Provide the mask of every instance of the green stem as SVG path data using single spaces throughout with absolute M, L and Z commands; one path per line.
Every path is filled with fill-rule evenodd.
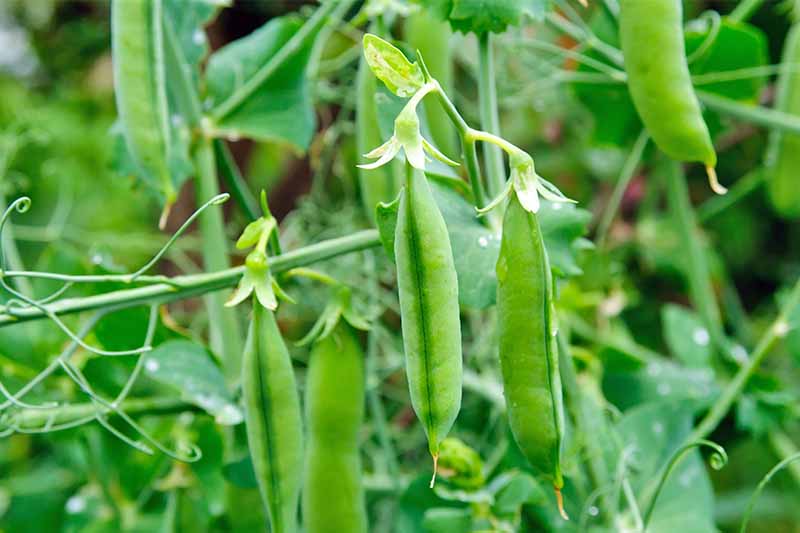
M 293 36 L 249 79 L 236 90 L 224 101 L 212 111 L 211 116 L 214 122 L 220 122 L 246 100 L 281 66 L 309 42 L 315 35 L 335 8 L 341 4 L 351 5 L 352 0 L 339 1 L 335 0 L 330 0 L 323 3 Z
M 641 365 L 645 365 L 653 361 L 659 361 L 665 359 L 662 355 L 650 349 L 632 342 L 604 332 L 596 329 L 576 315 L 571 315 L 568 320 L 570 332 L 585 340 L 610 349 L 620 353 L 626 356 L 633 362 Z
M 769 442 L 776 454 L 782 461 L 797 455 L 800 451 L 797 446 L 789 436 L 782 431 L 771 431 L 768 435 Z M 796 484 L 800 485 L 800 463 L 796 462 L 791 462 L 787 467 Z
M 692 441 L 705 438 L 713 431 L 726 415 L 730 408 L 741 393 L 749 380 L 776 342 L 787 334 L 789 329 L 789 316 L 800 303 L 800 280 L 798 280 L 792 290 L 789 297 L 785 302 L 778 316 L 761 338 L 749 360 L 741 366 L 728 385 L 700 423 L 691 434 L 687 441 Z
M 765 0 L 742 0 L 727 17 L 731 22 L 745 22 L 750 19 L 753 14 L 761 7 Z
M 229 383 L 234 383 L 239 379 L 242 350 L 242 340 L 241 329 L 235 310 L 224 308 L 225 299 L 221 293 L 212 293 L 205 296 L 209 327 L 209 347 L 222 360 L 223 370 Z M 210 209 L 201 214 L 199 218 L 200 231 L 203 238 L 202 247 L 204 266 L 207 271 L 222 271 L 230 267 L 228 256 L 229 243 L 225 231 L 223 215 L 220 209 Z M 203 136 L 195 154 L 195 165 L 196 171 L 195 188 L 198 205 L 219 194 L 214 153 L 211 140 Z
M 130 289 L 124 289 L 86 297 L 61 299 L 43 307 L 59 316 L 89 310 L 109 308 L 116 310 L 141 305 L 156 303 L 165 303 L 197 296 L 235 286 L 243 273 L 245 267 L 240 266 L 215 272 L 172 277 L 169 283 L 156 284 Z M 270 269 L 274 274 L 342 255 L 380 246 L 380 240 L 377 230 L 366 230 L 343 237 L 320 242 L 270 258 Z M 35 307 L 15 308 L 12 315 L 7 312 L 0 313 L 0 327 L 16 323 L 40 319 L 47 316 L 43 311 Z
M 645 129 L 643 130 L 635 142 L 631 151 L 622 168 L 620 177 L 605 208 L 602 218 L 598 224 L 597 237 L 598 248 L 603 249 L 609 230 L 621 203 L 624 193 L 627 189 L 639 166 L 649 137 Z
M 701 102 L 711 109 L 719 113 L 731 116 L 738 119 L 781 131 L 791 133 L 800 134 L 800 119 L 792 115 L 772 109 L 759 106 L 746 104 L 724 97 L 701 91 L 697 91 L 697 95 Z
M 103 406 L 99 406 L 94 402 L 63 405 L 51 408 L 24 409 L 14 412 L 9 419 L 0 421 L 0 429 L 11 420 L 16 428 L 24 430 L 32 430 L 43 428 L 47 425 L 60 425 L 87 418 L 94 417 L 97 413 L 113 415 L 113 410 Z M 129 398 L 120 403 L 119 409 L 132 416 L 146 414 L 168 414 L 197 409 L 193 406 L 178 398 L 172 397 L 152 397 L 150 398 Z
M 592 33 L 588 33 L 581 28 L 570 22 L 560 15 L 552 12 L 545 17 L 547 22 L 560 31 L 570 36 L 578 42 L 596 50 L 602 54 L 613 63 L 619 67 L 624 67 L 624 62 L 622 52 L 618 49 L 604 42 Z
M 492 35 L 489 31 L 479 35 L 479 103 L 481 126 L 483 130 L 495 135 L 500 136 L 500 128 L 495 80 L 494 61 L 492 53 Z M 498 147 L 485 143 L 483 147 L 483 153 L 486 166 L 487 180 L 487 188 L 490 196 L 494 197 L 503 190 L 506 178 L 503 157 L 502 153 Z
M 690 298 L 697 309 L 714 344 L 722 352 L 728 355 L 728 343 L 724 333 L 721 315 L 718 305 L 704 248 L 699 238 L 698 229 L 690 199 L 685 177 L 680 164 L 674 161 L 667 161 L 665 171 L 668 202 L 679 236 L 682 251 L 685 255 L 685 267 L 689 285 Z
M 261 216 L 257 200 L 250 190 L 245 179 L 241 174 L 235 162 L 229 149 L 221 139 L 217 139 L 213 142 L 216 159 L 222 178 L 224 179 L 232 195 L 250 221 L 255 220 Z

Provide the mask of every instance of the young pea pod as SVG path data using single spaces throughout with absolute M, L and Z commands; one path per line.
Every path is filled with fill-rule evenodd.
M 273 313 L 262 306 L 257 299 L 253 297 L 253 313 L 243 361 L 242 388 L 245 410 L 248 442 L 256 477 L 263 500 L 268 511 L 272 533 L 294 533 L 297 529 L 297 511 L 303 468 L 303 442 L 300 407 L 290 355 L 282 338 Z
M 365 389 L 364 356 L 352 327 L 341 319 L 331 334 L 316 341 L 311 352 L 306 382 L 306 398 L 305 403 L 308 438 L 302 502 L 305 530 L 309 533 L 366 533 L 368 529 L 361 475 L 361 464 L 359 452 L 359 432 L 363 423 Z
M 722 193 L 726 190 L 717 183 L 713 168 L 717 159 L 707 126 L 703 118 L 699 102 L 692 84 L 685 51 L 681 0 L 620 0 L 619 29 L 630 93 L 638 113 L 656 145 L 669 156 L 677 160 L 702 162 L 706 167 L 711 185 L 715 192 Z
M 497 293 L 499 354 L 510 427 L 517 443 L 525 456 L 535 468 L 551 476 L 558 495 L 563 483 L 561 459 L 564 424 L 562 393 L 559 371 L 552 287 L 552 276 L 546 251 L 536 215 L 525 210 L 515 194 L 511 194 L 504 218 L 500 253 L 497 264 Z
M 444 220 L 436 204 L 423 172 L 409 167 L 405 187 L 401 197 L 395 235 L 395 251 L 403 338 L 406 360 L 406 368 L 412 405 L 426 432 L 435 470 L 440 444 L 450 430 L 460 409 L 462 389 L 462 354 L 457 280 L 451 246 Z
M 767 168 L 769 173 L 767 177 L 769 197 L 774 208 L 781 215 L 788 218 L 800 216 L 800 178 L 797 174 L 797 170 L 800 166 L 800 136 L 775 130 L 770 135 L 770 147 L 767 158 Z M 775 109 L 794 115 L 800 115 L 800 73 L 797 69 L 797 64 L 800 60 L 800 24 L 795 24 L 790 30 L 785 41 L 782 60 L 782 70 L 778 77 Z
M 124 139 L 135 164 L 143 177 L 158 184 L 169 205 L 173 203 L 176 195 L 169 169 L 170 132 L 163 44 L 162 0 L 114 0 L 111 8 L 112 45 L 115 97 Z

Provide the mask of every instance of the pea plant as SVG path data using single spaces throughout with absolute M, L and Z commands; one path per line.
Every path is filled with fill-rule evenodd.
M 800 213 L 800 182 L 795 174 L 800 134 L 800 32 L 796 5 L 747 0 L 703 12 L 704 2 L 671 0 L 434 0 L 328 0 L 269 17 L 265 24 L 223 45 L 217 30 L 229 11 L 224 0 L 111 0 L 104 10 L 109 29 L 115 121 L 96 143 L 105 145 L 123 196 L 159 209 L 141 252 L 127 254 L 137 240 L 129 227 L 109 244 L 114 253 L 87 261 L 51 261 L 65 241 L 85 255 L 91 236 L 69 237 L 59 203 L 44 226 L 23 180 L 25 155 L 39 145 L 57 154 L 70 152 L 47 136 L 49 112 L 9 121 L 2 129 L 0 163 L 5 209 L 0 220 L 0 433 L 4 478 L 0 491 L 0 531 L 36 531 L 510 532 L 523 531 L 789 531 L 800 519 L 795 505 L 800 483 L 800 372 L 800 289 L 795 222 Z M 290 160 L 289 183 L 310 174 L 310 190 L 293 206 L 271 179 Z M 255 173 L 236 153 L 252 143 L 269 155 Z M 46 496 L 28 459 L 58 482 Z M 762 26 L 778 23 L 789 32 L 777 42 Z M 741 290 L 736 281 L 752 271 L 761 282 Z

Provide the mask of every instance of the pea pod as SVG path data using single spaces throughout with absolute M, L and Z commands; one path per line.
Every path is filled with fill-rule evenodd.
M 707 126 L 703 118 L 699 102 L 693 88 L 685 52 L 682 7 L 682 0 L 621 0 L 619 22 L 620 38 L 628 80 L 628 88 L 638 113 L 656 145 L 669 156 L 677 160 L 702 162 L 706 166 L 712 188 L 719 193 L 726 192 L 717 182 L 713 169 L 717 159 Z
M 441 442 L 448 434 L 460 409 L 462 388 L 462 354 L 457 280 L 451 246 L 444 220 L 436 204 L 423 172 L 409 166 L 404 190 L 401 196 L 395 235 L 395 251 L 403 338 L 406 361 L 406 368 L 412 405 L 425 430 L 435 467 Z
M 770 147 L 767 158 L 767 166 L 769 173 L 767 178 L 769 197 L 773 206 L 778 213 L 787 218 L 800 216 L 800 179 L 797 175 L 797 170 L 800 166 L 800 136 L 774 130 L 770 137 Z M 794 115 L 800 115 L 800 74 L 795 67 L 800 60 L 800 24 L 795 24 L 789 31 L 784 45 L 782 61 L 783 69 L 778 77 L 775 109 Z
M 376 99 L 377 81 L 365 59 L 362 53 L 357 75 L 356 134 L 356 142 L 358 153 L 364 155 L 383 142 L 379 126 Z M 398 175 L 396 164 L 393 162 L 370 171 L 360 168 L 358 172 L 359 186 L 364 207 L 370 219 L 374 221 L 376 205 L 381 202 L 388 202 L 395 198 L 401 185 Z
M 297 512 L 303 465 L 303 441 L 299 401 L 290 356 L 279 330 L 273 313 L 265 308 L 254 298 L 253 313 L 244 356 L 242 378 L 242 389 L 245 408 L 247 436 L 255 474 L 264 503 L 268 511 L 272 533 L 294 533 L 297 529 Z
M 351 326 L 341 320 L 331 334 L 315 342 L 311 353 L 306 383 L 306 399 L 305 403 L 308 437 L 302 505 L 305 529 L 308 533 L 339 532 L 366 533 L 368 529 L 361 477 L 361 464 L 359 452 L 359 432 L 363 424 L 365 388 L 364 356 Z
M 563 485 L 561 459 L 564 422 L 562 392 L 558 364 L 552 289 L 552 276 L 546 251 L 536 215 L 525 210 L 515 194 L 511 194 L 504 218 L 500 253 L 497 264 L 497 294 L 499 354 L 510 427 L 517 443 L 529 462 L 537 469 L 551 476 L 555 488 L 559 491 Z
M 172 181 L 169 166 L 170 134 L 164 56 L 161 0 L 113 0 L 111 12 L 113 68 L 116 103 L 125 142 L 136 166 L 145 178 L 158 183 L 169 205 L 173 203 L 176 195 Z

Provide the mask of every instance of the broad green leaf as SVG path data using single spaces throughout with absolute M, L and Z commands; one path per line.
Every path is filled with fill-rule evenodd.
M 389 90 L 397 96 L 406 98 L 412 96 L 424 83 L 422 71 L 417 62 L 411 63 L 400 50 L 388 42 L 374 35 L 369 33 L 364 36 L 363 43 L 364 55 L 367 63 L 375 76 L 382 81 Z
M 696 409 L 700 409 L 710 404 L 719 393 L 719 387 L 715 381 L 713 371 L 709 368 L 686 368 L 667 360 L 662 361 L 653 361 L 633 372 L 608 372 L 604 374 L 603 389 L 609 400 L 623 410 L 642 403 L 667 400 L 684 401 Z
M 226 463 L 223 468 L 224 477 L 230 483 L 238 487 L 248 489 L 258 489 L 258 483 L 255 477 L 255 473 L 250 455 L 246 456 L 238 460 Z
M 308 147 L 316 125 L 312 101 L 305 72 L 313 44 L 313 39 L 306 39 L 298 49 L 290 55 L 239 104 L 219 119 L 213 126 L 220 134 L 235 137 L 247 136 L 260 140 L 282 140 L 303 151 Z M 243 86 L 255 79 L 260 70 L 273 58 L 302 26 L 302 22 L 296 17 L 286 16 L 273 19 L 254 32 L 218 50 L 211 56 L 206 73 L 211 107 L 217 107 L 225 102 Z
M 469 533 L 472 529 L 472 512 L 468 509 L 444 508 L 432 508 L 425 511 L 423 522 L 424 531 L 430 533 Z
M 628 471 L 633 484 L 634 493 L 642 497 L 657 481 L 662 469 L 677 449 L 682 446 L 692 427 L 692 408 L 680 402 L 667 401 L 643 404 L 626 412 L 617 427 L 621 436 L 623 449 L 628 451 L 629 456 Z M 713 490 L 704 464 L 698 451 L 694 450 L 688 453 L 675 468 L 666 483 L 658 499 L 647 532 L 665 533 L 678 531 L 693 532 L 715 532 L 713 517 Z
M 180 391 L 183 399 L 203 409 L 213 416 L 219 424 L 232 425 L 240 423 L 243 418 L 241 410 L 235 402 L 227 388 L 221 371 L 215 366 L 204 347 L 193 342 L 181 340 L 171 340 L 160 345 L 146 355 L 144 366 L 146 375 L 157 381 L 175 388 Z
M 666 304 L 661 311 L 664 339 L 672 354 L 685 365 L 692 368 L 708 368 L 712 352 L 709 333 L 696 313 L 684 307 L 673 304 Z
M 518 26 L 526 14 L 540 21 L 551 7 L 551 0 L 434 0 L 426 4 L 430 4 L 430 8 L 441 17 L 448 20 L 454 30 L 464 33 L 470 32 L 480 34 L 487 32 L 501 33 L 505 31 L 509 25 Z
M 439 497 L 430 487 L 430 474 L 426 473 L 413 480 L 400 497 L 396 521 L 396 533 L 419 533 L 426 530 L 423 526 L 427 510 L 435 508 L 445 508 L 461 509 L 466 508 L 465 504 L 449 502 Z
M 767 39 L 763 31 L 747 23 L 731 21 L 723 17 L 718 34 L 710 46 L 690 64 L 690 70 L 694 78 L 694 84 L 697 89 L 738 100 L 756 101 L 767 80 L 767 76 L 748 76 L 727 81 L 713 81 L 713 74 L 719 73 L 720 77 L 738 70 L 764 66 L 768 61 Z M 687 56 L 691 56 L 699 47 L 703 46 L 714 25 L 707 17 L 690 22 L 685 33 Z

